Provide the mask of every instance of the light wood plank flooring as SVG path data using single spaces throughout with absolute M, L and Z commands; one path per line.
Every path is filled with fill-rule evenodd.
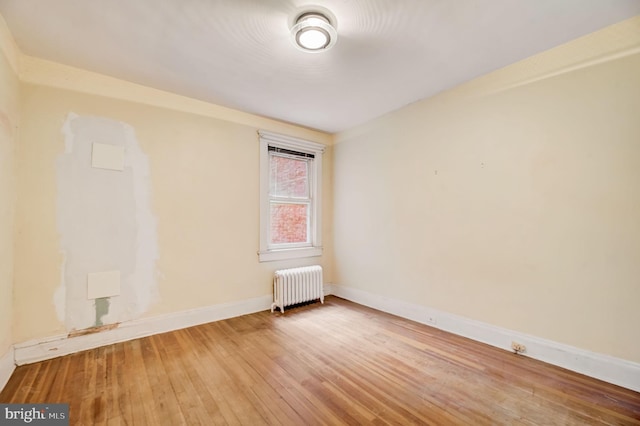
M 640 394 L 406 320 L 363 307 L 335 297 L 328 297 L 324 305 L 315 304 L 287 310 L 284 315 L 263 312 L 100 348 L 35 364 L 18 367 L 0 396 L 2 403 L 70 403 L 71 425 L 206 425 L 229 424 L 255 425 L 376 424 L 485 425 L 640 425 Z

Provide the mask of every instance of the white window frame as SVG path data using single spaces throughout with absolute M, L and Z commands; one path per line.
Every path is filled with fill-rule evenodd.
M 258 132 L 260 144 L 260 247 L 258 253 L 260 262 L 291 259 L 316 256 L 322 255 L 321 224 L 322 199 L 321 195 L 322 173 L 322 155 L 326 146 L 318 143 L 261 130 Z M 269 155 L 269 146 L 307 153 L 315 155 L 309 165 L 310 193 L 311 200 L 310 215 L 310 243 L 302 247 L 274 248 L 269 246 L 270 212 L 269 182 L 270 178 Z

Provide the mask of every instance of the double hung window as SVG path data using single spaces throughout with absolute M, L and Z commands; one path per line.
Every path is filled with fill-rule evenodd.
M 322 155 L 325 146 L 319 144 L 268 132 L 260 131 L 260 147 L 261 227 L 259 261 L 277 260 L 302 257 L 317 256 L 322 253 L 320 233 L 320 198 Z

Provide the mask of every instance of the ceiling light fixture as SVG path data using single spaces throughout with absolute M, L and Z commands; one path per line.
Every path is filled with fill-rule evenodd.
M 335 19 L 329 19 L 330 13 L 326 13 L 315 11 L 307 11 L 297 16 L 294 21 L 294 24 L 291 28 L 291 35 L 293 40 L 297 47 L 306 52 L 319 52 L 328 50 L 337 42 L 337 32 L 335 28 Z

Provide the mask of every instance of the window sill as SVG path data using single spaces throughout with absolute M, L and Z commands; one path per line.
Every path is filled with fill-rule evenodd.
M 292 259 L 309 257 L 320 256 L 322 255 L 323 247 L 306 247 L 302 248 L 287 249 L 264 251 L 258 252 L 260 262 L 274 261 Z

